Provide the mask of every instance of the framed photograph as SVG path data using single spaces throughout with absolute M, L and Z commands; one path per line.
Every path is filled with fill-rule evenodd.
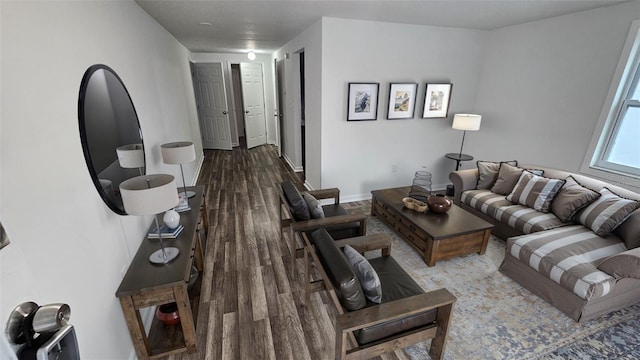
M 426 84 L 425 98 L 424 103 L 423 118 L 446 118 L 448 113 L 448 109 L 450 101 L 452 89 L 452 84 Z
M 406 119 L 414 117 L 415 103 L 417 88 L 417 84 L 413 83 L 391 83 L 390 86 L 387 119 Z
M 377 120 L 378 95 L 379 89 L 379 83 L 348 83 L 348 108 L 347 121 Z

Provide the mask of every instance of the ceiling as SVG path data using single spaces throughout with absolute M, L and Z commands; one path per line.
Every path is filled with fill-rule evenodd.
M 288 1 L 266 0 L 257 1 L 235 0 L 230 1 L 212 0 L 135 0 L 138 4 L 179 41 L 192 52 L 242 53 L 252 49 L 257 53 L 272 53 L 324 16 L 329 17 L 381 21 L 399 23 L 490 30 L 620 3 L 627 0 L 438 0 L 404 1 L 397 0 L 381 1 L 318 1 L 306 0 Z

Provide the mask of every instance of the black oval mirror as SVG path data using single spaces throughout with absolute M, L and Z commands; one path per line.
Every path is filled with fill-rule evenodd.
M 112 69 L 105 65 L 93 65 L 85 73 L 81 82 L 78 106 L 79 130 L 85 158 L 92 180 L 98 192 L 107 205 L 115 212 L 122 215 L 126 215 L 119 190 L 119 184 L 126 179 L 145 174 L 145 162 L 143 141 L 138 119 L 135 109 L 128 92 L 120 78 Z

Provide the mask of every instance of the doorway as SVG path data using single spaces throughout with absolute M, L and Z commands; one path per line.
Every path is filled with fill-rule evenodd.
M 244 114 L 244 106 L 242 96 L 242 90 L 240 70 L 240 64 L 231 64 L 232 82 L 234 104 L 233 105 L 233 113 L 235 118 L 238 138 L 239 138 L 239 146 L 246 147 L 245 129 Z
M 306 152 L 305 129 L 305 72 L 304 51 L 299 52 L 300 60 L 299 58 L 300 68 L 300 90 L 301 112 L 301 153 L 302 159 L 301 159 L 303 171 L 303 179 L 306 179 L 305 175 L 306 163 Z

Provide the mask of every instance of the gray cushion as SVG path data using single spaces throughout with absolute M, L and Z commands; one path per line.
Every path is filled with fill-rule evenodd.
M 500 167 L 501 162 L 481 161 L 477 161 L 478 174 L 478 178 L 476 186 L 476 189 L 490 189 L 494 184 L 497 178 Z M 503 162 L 515 166 L 518 164 L 516 160 Z
M 506 195 L 510 194 L 518 181 L 524 169 L 511 165 L 507 163 L 501 163 L 497 178 L 492 188 L 491 187 L 491 191 L 498 194 Z M 537 175 L 542 175 L 543 171 L 541 170 L 527 169 L 531 172 Z
M 551 210 L 561 221 L 566 222 L 571 221 L 574 215 L 583 208 L 600 197 L 599 193 L 593 190 L 587 188 L 578 183 L 572 176 L 566 177 L 565 184 L 564 184 L 551 204 Z
M 294 185 L 290 181 L 286 181 L 281 184 L 281 186 L 284 194 L 289 206 L 292 215 L 296 221 L 307 220 L 311 219 L 308 207 L 305 201 Z
M 620 225 L 613 232 L 622 239 L 625 243 L 628 249 L 632 249 L 640 247 L 640 210 L 636 210 Z
M 633 278 L 640 279 L 640 248 L 636 248 L 628 251 L 611 256 L 602 261 L 598 266 L 598 269 L 618 279 L 623 278 Z
M 363 289 L 365 295 L 368 300 L 374 303 L 381 303 L 382 299 L 382 291 L 380 279 L 375 271 L 367 259 L 349 245 L 345 245 L 343 251 L 358 276 L 358 278 Z
M 507 200 L 518 204 L 523 205 L 544 213 L 549 212 L 552 201 L 560 189 L 566 181 L 558 179 L 551 179 L 536 175 L 526 170 L 522 173 L 517 183 L 511 193 L 507 196 Z
M 306 192 L 303 192 L 302 195 L 306 203 L 309 210 L 310 215 L 312 219 L 318 219 L 326 217 L 321 204 L 313 195 Z
M 606 188 L 602 188 L 600 191 L 601 196 L 578 214 L 578 218 L 579 222 L 590 229 L 598 235 L 604 237 L 625 221 L 640 205 L 640 202 L 620 197 Z
M 311 235 L 311 239 L 315 246 L 317 254 L 322 265 L 336 290 L 337 295 L 342 305 L 346 310 L 352 311 L 366 307 L 366 300 L 360 283 L 357 276 L 346 257 L 335 244 L 333 239 L 324 228 L 314 231 Z

